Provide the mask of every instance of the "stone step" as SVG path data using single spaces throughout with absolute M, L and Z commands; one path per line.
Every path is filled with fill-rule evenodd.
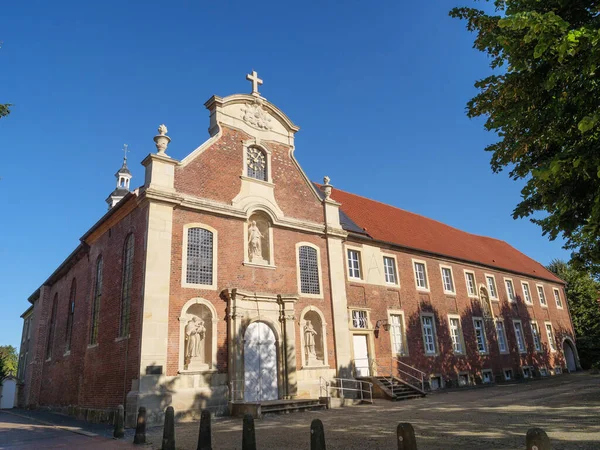
M 319 401 L 309 401 L 305 402 L 297 402 L 285 404 L 261 405 L 261 414 L 281 414 L 304 411 L 318 410 L 325 409 L 326 405 L 319 403 Z

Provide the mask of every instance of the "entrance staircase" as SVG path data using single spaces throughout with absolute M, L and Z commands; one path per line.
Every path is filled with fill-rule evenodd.
M 369 379 L 374 385 L 374 397 L 386 398 L 393 401 L 413 399 L 414 398 L 424 397 L 426 393 L 420 389 L 407 383 L 396 377 L 389 377 L 378 376 L 374 377 L 369 377 Z
M 411 399 L 426 396 L 425 387 L 425 373 L 416 368 L 405 363 L 396 358 L 384 358 L 374 359 L 370 361 L 370 372 L 372 376 L 366 378 L 373 383 L 373 391 L 374 397 L 385 398 L 395 401 Z
M 297 399 L 293 400 L 285 400 L 263 401 L 261 403 L 261 414 L 285 414 L 294 412 L 322 410 L 326 408 L 326 404 L 320 403 L 318 399 Z

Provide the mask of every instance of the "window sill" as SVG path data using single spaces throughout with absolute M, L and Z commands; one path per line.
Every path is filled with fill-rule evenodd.
M 124 336 L 122 336 L 115 338 L 114 342 L 120 342 L 126 340 L 128 340 L 130 337 L 129 333 L 128 335 Z
M 217 290 L 217 288 L 216 284 L 207 285 L 203 284 L 199 284 L 182 282 L 180 287 L 194 289 L 216 290 Z
M 448 296 L 452 296 L 456 297 L 456 292 L 450 291 L 444 291 L 444 294 Z
M 98 347 L 98 343 L 94 343 L 96 344 L 88 344 L 87 349 L 93 349 Z
M 256 268 L 260 268 L 269 269 L 273 270 L 276 269 L 276 266 L 271 264 L 261 264 L 244 261 L 242 264 L 245 266 Z
M 269 181 L 266 181 L 251 177 L 245 175 L 241 175 L 240 178 L 243 180 L 253 182 L 267 186 L 272 187 L 276 186 L 275 185 L 275 184 Z
M 548 305 L 540 304 L 541 307 L 547 309 L 548 307 Z
M 490 301 L 498 302 L 501 300 L 497 297 L 489 297 Z
M 430 293 L 430 289 L 429 288 L 425 288 L 417 287 L 416 289 L 418 293 Z
M 318 299 L 322 299 L 325 297 L 321 294 L 313 294 L 303 293 L 299 293 L 299 297 L 302 298 Z
M 71 355 L 71 351 L 69 350 L 70 351 L 66 351 L 63 355 L 63 357 L 66 357 Z

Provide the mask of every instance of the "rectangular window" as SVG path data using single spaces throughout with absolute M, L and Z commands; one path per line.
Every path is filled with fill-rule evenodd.
M 530 285 L 526 282 L 522 282 L 522 286 L 524 297 L 524 299 L 525 303 L 530 304 L 532 304 L 532 300 L 530 291 L 529 286 Z
M 550 323 L 546 323 L 545 325 L 549 344 L 551 351 L 554 352 L 556 351 L 556 345 L 553 333 L 552 325 Z
M 497 292 L 494 278 L 495 277 L 487 275 L 486 278 L 487 283 L 489 291 L 490 298 L 497 298 Z
M 352 313 L 352 323 L 354 328 L 366 329 L 368 328 L 367 313 L 366 311 L 360 310 L 353 310 Z
M 538 324 L 535 322 L 531 322 L 531 326 L 534 345 L 536 351 L 542 351 L 541 343 Z
M 427 289 L 428 287 L 425 263 L 418 262 L 414 262 L 414 266 L 416 285 L 418 289 Z
M 540 376 L 544 377 L 548 376 L 548 372 L 547 368 L 543 367 L 539 369 L 540 375 Z
M 522 367 L 523 378 L 526 379 L 532 378 L 532 371 L 530 367 L 526 366 Z
M 433 321 L 433 317 L 428 315 L 423 315 L 421 318 L 423 338 L 424 342 L 425 354 L 431 355 L 436 353 L 435 336 L 435 330 Z
M 482 383 L 485 384 L 491 384 L 493 381 L 493 375 L 491 370 L 483 370 L 482 373 Z
M 186 278 L 186 283 L 190 284 L 213 285 L 213 233 L 207 229 L 201 228 L 189 228 L 187 232 L 187 255 Z
M 513 321 L 514 330 L 519 352 L 522 353 L 526 353 L 526 349 L 524 339 L 522 326 L 521 322 L 517 321 Z
M 555 375 L 563 374 L 562 373 L 562 368 L 558 366 L 554 368 L 554 371 Z
M 441 267 L 442 278 L 444 291 L 448 293 L 455 293 L 454 286 L 452 272 L 451 268 L 447 267 Z
M 395 261 L 393 257 L 387 257 L 383 256 L 385 279 L 386 283 L 397 284 L 397 276 L 396 272 Z
M 299 247 L 299 254 L 300 288 L 302 294 L 320 295 L 320 290 L 319 272 L 318 263 L 318 253 L 316 249 L 312 247 L 303 245 Z
M 390 314 L 390 331 L 392 342 L 392 352 L 398 355 L 404 354 L 404 333 L 402 316 L 399 314 Z
M 474 273 L 470 272 L 465 272 L 465 276 L 468 295 L 471 296 L 476 296 L 476 283 Z
M 441 389 L 442 385 L 442 380 L 441 376 L 432 376 L 430 379 L 430 388 L 432 391 Z
M 558 289 L 554 288 L 553 290 L 555 299 L 556 305 L 558 308 L 563 308 L 562 301 L 560 297 L 560 293 Z
M 474 318 L 473 320 L 478 352 L 481 353 L 487 353 L 484 323 L 482 318 Z
M 464 374 L 459 374 L 458 377 L 458 385 L 461 387 L 468 386 L 470 383 L 470 377 L 468 373 Z
M 539 285 L 537 285 L 538 294 L 540 303 L 543 306 L 547 306 L 547 302 L 546 300 L 544 291 L 543 286 Z
M 508 349 L 507 350 L 506 336 L 504 327 L 504 323 L 502 321 L 498 320 L 497 322 L 496 320 L 496 330 L 499 349 L 500 353 L 507 353 Z
M 91 328 L 89 344 L 93 345 L 97 344 L 98 333 L 99 311 L 102 294 L 103 270 L 103 261 L 101 256 L 97 259 L 96 271 L 94 296 L 93 300 L 91 314 Z
M 463 354 L 462 336 L 462 332 L 460 324 L 460 319 L 457 317 L 450 317 L 449 320 L 450 330 L 450 334 L 452 342 L 453 350 L 455 354 Z
M 504 376 L 506 381 L 509 381 L 513 379 L 513 373 L 512 369 L 505 369 L 504 372 Z
M 354 278 L 361 279 L 360 266 L 360 255 L 358 251 L 354 250 L 348 250 L 348 261 L 349 277 Z
M 513 283 L 511 279 L 506 279 L 505 282 L 507 295 L 510 302 L 514 302 L 516 301 Z

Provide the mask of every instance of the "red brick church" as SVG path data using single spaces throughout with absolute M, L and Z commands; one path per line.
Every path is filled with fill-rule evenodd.
M 179 162 L 166 154 L 170 139 L 163 124 L 154 138 L 157 151 L 144 158 L 145 183 L 132 190 L 126 160 L 117 174 L 117 187 L 108 198 L 109 211 L 80 238 L 80 244 L 29 298 L 30 308 L 23 314 L 24 326 L 19 373 L 21 406 L 62 408 L 94 420 L 124 403 L 131 424 L 139 406 L 147 407 L 150 421 L 158 421 L 167 405 L 182 415 L 197 413 L 201 407 L 224 413 L 231 403 L 320 397 L 325 382 L 336 386 L 340 379 L 394 377 L 420 391 L 549 375 L 577 369 L 578 360 L 563 280 L 503 241 L 470 234 L 424 217 L 334 188 L 326 176 L 323 184 L 312 184 L 294 157 L 294 137 L 299 128 L 279 109 L 260 95 L 258 87 L 263 82 L 252 72 L 252 93 L 210 98 L 205 105 L 210 114 L 209 139 Z

